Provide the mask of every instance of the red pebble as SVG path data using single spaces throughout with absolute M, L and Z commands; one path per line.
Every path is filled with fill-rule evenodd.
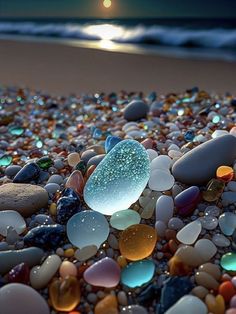
M 12 268 L 8 274 L 8 278 L 9 282 L 13 283 L 19 283 L 28 284 L 29 282 L 29 278 L 30 272 L 29 268 L 27 264 L 23 262 L 23 263 L 17 265 L 13 268 Z
M 222 283 L 221 283 L 218 290 L 219 292 L 223 297 L 225 301 L 225 302 L 229 302 L 232 297 L 236 294 L 236 291 L 233 285 L 230 281 L 226 281 Z

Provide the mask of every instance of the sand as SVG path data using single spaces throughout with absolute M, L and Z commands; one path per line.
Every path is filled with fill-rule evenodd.
M 210 92 L 224 93 L 227 92 L 236 93 L 235 75 L 236 71 L 236 63 L 212 60 L 200 60 L 182 59 L 152 55 L 146 55 L 103 51 L 101 50 L 74 47 L 60 44 L 60 43 L 32 42 L 4 40 L 0 40 L 0 84 L 5 85 L 17 85 L 44 90 L 53 94 L 67 95 L 71 93 L 103 92 L 119 91 L 123 89 L 129 91 L 141 91 L 145 92 L 155 91 L 159 93 L 180 92 L 192 87 L 197 86 Z

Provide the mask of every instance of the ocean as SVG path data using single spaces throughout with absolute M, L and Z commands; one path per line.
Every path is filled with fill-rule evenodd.
M 236 62 L 236 20 L 232 19 L 191 19 L 188 18 L 184 19 L 30 19 L 24 20 L 4 19 L 0 19 L 0 38 L 4 38 L 24 40 L 53 40 L 61 42 L 64 44 L 74 45 L 113 51 L 153 54 L 158 54 L 188 58 L 219 59 L 232 62 Z

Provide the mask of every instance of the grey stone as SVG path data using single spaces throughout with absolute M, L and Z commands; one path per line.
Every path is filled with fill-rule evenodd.
M 14 267 L 19 264 L 23 262 L 27 263 L 30 267 L 34 266 L 39 264 L 41 260 L 44 255 L 44 251 L 42 249 L 35 247 L 31 247 L 26 249 L 18 250 L 0 251 L 0 274 L 4 275 Z
M 10 165 L 12 166 L 8 166 L 5 171 L 5 174 L 9 177 L 14 177 L 22 168 L 21 166 L 15 165 Z
M 124 118 L 129 121 L 136 121 L 143 118 L 146 118 L 147 114 L 149 111 L 149 106 L 142 101 L 140 100 L 133 100 L 125 107 L 124 112 Z
M 0 211 L 5 210 L 14 210 L 18 212 L 24 216 L 29 216 L 38 210 L 42 208 L 47 206 L 48 202 L 48 194 L 46 190 L 39 186 L 28 184 L 21 184 L 9 183 L 1 186 L 0 189 Z
M 236 157 L 236 137 L 229 135 L 225 135 L 208 141 L 202 144 L 201 144 L 184 155 L 179 159 L 175 163 L 172 168 L 172 173 L 176 180 L 189 185 L 195 185 L 207 183 L 210 179 L 215 178 L 217 167 L 224 165 L 232 165 Z

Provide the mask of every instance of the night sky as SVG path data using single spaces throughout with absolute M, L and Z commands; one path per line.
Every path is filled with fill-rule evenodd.
M 0 0 L 0 17 L 84 17 L 97 17 L 101 18 L 112 17 L 168 17 L 236 17 L 236 0 L 112 0 L 112 6 L 108 9 L 104 8 L 103 4 L 103 0 Z

